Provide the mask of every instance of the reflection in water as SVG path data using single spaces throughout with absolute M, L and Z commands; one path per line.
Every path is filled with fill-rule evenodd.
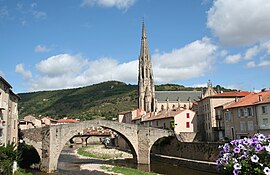
M 74 150 L 77 148 L 73 148 L 65 147 L 61 153 L 58 164 L 58 169 L 56 173 L 50 174 L 53 175 L 63 175 L 61 174 L 70 175 L 75 175 L 73 174 L 80 175 L 107 175 L 106 173 L 94 171 L 80 170 L 80 165 L 87 164 L 95 163 L 96 164 L 109 164 L 128 167 L 135 168 L 146 171 L 150 171 L 155 172 L 160 174 L 171 175 L 219 175 L 216 173 L 211 173 L 200 171 L 189 169 L 191 168 L 180 167 L 156 161 L 152 161 L 150 165 L 138 165 L 133 163 L 135 162 L 131 159 L 119 160 L 109 160 L 87 159 L 80 159 L 75 155 Z M 45 173 L 35 171 L 35 172 L 32 173 L 35 175 L 47 175 L 49 174 Z

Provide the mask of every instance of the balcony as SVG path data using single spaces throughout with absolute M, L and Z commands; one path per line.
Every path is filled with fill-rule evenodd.
M 222 120 L 222 116 L 220 115 L 216 115 L 215 118 L 217 120 Z
M 258 129 L 263 130 L 270 129 L 270 123 L 266 124 L 262 124 L 258 125 Z

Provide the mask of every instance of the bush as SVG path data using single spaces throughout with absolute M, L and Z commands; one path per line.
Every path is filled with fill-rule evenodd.
M 16 150 L 16 145 L 12 143 L 13 144 L 8 144 L 5 146 L 1 146 L 0 149 L 0 174 L 8 175 L 12 174 L 13 162 L 18 160 L 19 155 L 17 149 Z
M 253 138 L 246 138 L 237 140 L 233 140 L 228 143 L 226 143 L 222 146 L 220 146 L 220 156 L 217 162 L 219 169 L 224 173 L 236 175 L 250 175 L 254 174 L 259 175 L 270 175 L 270 135 L 267 137 L 262 134 L 256 133 Z

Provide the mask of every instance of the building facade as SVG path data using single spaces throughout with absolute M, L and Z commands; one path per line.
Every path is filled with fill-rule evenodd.
M 201 134 L 200 139 L 204 141 L 217 141 L 222 138 L 219 138 L 219 131 L 223 128 L 219 127 L 218 126 L 219 120 L 220 119 L 216 118 L 216 114 L 215 108 L 221 105 L 223 105 L 227 103 L 232 102 L 237 98 L 241 98 L 249 94 L 249 92 L 233 91 L 231 92 L 218 93 L 210 96 L 206 96 L 199 101 L 198 102 L 198 132 Z M 208 86 L 209 89 L 212 86 Z
M 12 91 L 12 87 L 4 78 L 0 76 L 0 145 L 5 145 L 9 143 L 17 143 L 18 139 L 18 108 L 17 104 L 19 100 L 19 96 L 18 96 Z
M 237 139 L 247 137 L 252 137 L 256 132 L 262 133 L 266 135 L 270 135 L 270 115 L 268 111 L 270 104 L 270 91 L 263 90 L 262 92 L 256 93 L 252 93 L 240 99 L 236 102 L 230 105 L 224 109 L 225 131 L 225 136 L 231 139 Z

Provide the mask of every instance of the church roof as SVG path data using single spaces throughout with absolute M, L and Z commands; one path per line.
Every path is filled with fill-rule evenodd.
M 155 94 L 156 98 L 158 102 L 163 102 L 167 100 L 168 99 L 170 101 L 178 101 L 179 98 L 180 100 L 180 102 L 188 102 L 190 99 L 191 103 L 192 101 L 196 101 L 200 99 L 201 95 L 201 91 L 156 91 Z

